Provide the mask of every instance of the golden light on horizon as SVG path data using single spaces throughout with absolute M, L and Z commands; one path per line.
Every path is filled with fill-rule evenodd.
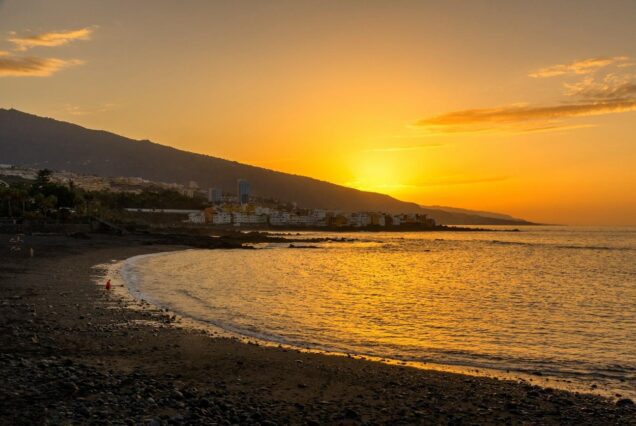
M 537 10 L 530 4 L 501 4 L 494 9 L 470 3 L 458 9 L 444 3 L 412 2 L 360 6 L 356 1 L 324 5 L 299 1 L 294 8 L 279 2 L 267 8 L 249 8 L 244 4 L 196 3 L 187 8 L 171 3 L 147 11 L 125 5 L 112 9 L 92 1 L 78 2 L 72 13 L 43 6 L 26 15 L 18 2 L 4 1 L 2 28 L 9 36 L 0 41 L 0 89 L 7 106 L 173 147 L 383 193 L 420 204 L 445 205 L 483 210 L 499 210 L 535 221 L 580 224 L 634 224 L 636 201 L 628 189 L 636 185 L 636 146 L 632 143 L 636 127 L 636 47 L 633 41 L 633 16 L 626 12 L 607 15 L 612 30 L 580 32 L 582 19 L 600 25 L 596 11 L 584 8 L 574 17 L 563 4 L 543 5 L 549 16 L 561 16 L 559 24 L 547 27 L 532 18 Z M 582 189 L 576 182 L 594 180 Z M 587 215 L 576 214 L 584 205 Z
M 291 0 L 0 0 L 0 305 L 0 425 L 49 423 L 250 424 L 633 424 L 636 415 L 636 0 L 579 1 Z
M 390 192 L 404 185 L 404 170 L 401 170 L 398 164 L 380 153 L 372 152 L 368 152 L 360 155 L 354 162 L 351 168 L 353 180 L 348 184 L 357 189 L 376 192 Z

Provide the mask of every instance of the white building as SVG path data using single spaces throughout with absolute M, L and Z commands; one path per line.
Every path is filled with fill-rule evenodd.
M 267 216 L 265 215 L 249 214 L 251 213 L 234 212 L 236 213 L 232 213 L 232 221 L 235 226 L 239 226 L 243 224 L 257 224 L 255 225 L 263 224 L 267 224 Z
M 327 215 L 327 213 L 325 210 L 319 209 L 314 209 L 311 214 L 313 218 L 317 221 L 319 221 L 325 219 Z
M 311 214 L 313 221 L 313 226 L 327 226 L 328 224 L 328 214 L 326 210 L 318 209 L 314 209 Z
M 269 215 L 272 213 L 272 209 L 268 208 L 270 207 L 256 206 L 254 210 L 255 214 L 258 215 Z
M 293 214 L 289 216 L 289 225 L 296 226 L 312 226 L 315 222 L 313 216 L 309 215 L 299 215 Z
M 221 212 L 215 212 L 212 216 L 212 223 L 215 225 L 224 225 L 231 224 L 232 222 L 232 214 L 228 212 L 224 212 L 220 211 Z
M 357 227 L 365 227 L 370 225 L 371 223 L 371 218 L 369 214 L 365 213 L 352 213 L 349 217 L 349 222 L 350 226 Z
M 289 212 L 281 211 L 273 211 L 270 215 L 269 217 L 270 225 L 275 226 L 284 226 L 289 224 L 290 217 L 290 213 Z
M 199 211 L 197 212 L 188 214 L 188 218 L 187 222 L 191 223 L 200 224 L 204 224 L 205 222 L 205 215 L 203 211 Z

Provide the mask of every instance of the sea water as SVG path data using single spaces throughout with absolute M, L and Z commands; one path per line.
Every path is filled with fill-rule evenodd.
M 130 287 L 149 301 L 196 320 L 246 336 L 299 347 L 450 366 L 540 377 L 543 382 L 570 383 L 581 389 L 601 389 L 607 394 L 636 395 L 636 228 L 521 227 L 520 232 L 506 232 L 501 229 L 483 232 L 352 233 L 348 234 L 302 233 L 302 238 L 347 237 L 355 241 L 293 244 L 312 248 L 290 248 L 288 244 L 261 244 L 253 250 L 187 250 L 131 259 L 122 268 Z

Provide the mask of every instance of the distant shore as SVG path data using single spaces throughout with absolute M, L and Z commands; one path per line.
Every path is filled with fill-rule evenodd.
M 636 407 L 627 400 L 612 401 L 604 398 L 543 388 L 523 383 L 402 367 L 349 358 L 306 353 L 242 343 L 234 339 L 215 336 L 205 332 L 174 326 L 179 320 L 151 306 L 140 304 L 131 306 L 92 281 L 94 264 L 106 264 L 138 255 L 193 247 L 210 248 L 238 248 L 247 243 L 268 238 L 260 234 L 219 238 L 166 235 L 141 235 L 113 236 L 81 233 L 74 236 L 27 236 L 20 252 L 7 251 L 8 234 L 0 234 L 0 306 L 0 424 L 84 423 L 171 424 L 192 423 L 282 424 L 365 423 L 400 424 L 424 423 L 445 424 L 529 423 L 536 424 L 636 424 Z M 32 247 L 35 257 L 27 256 Z
M 321 232 L 330 233 L 386 232 L 390 233 L 415 232 L 520 232 L 519 228 L 511 225 L 448 225 L 424 226 L 420 225 L 388 226 L 383 227 L 375 225 L 362 227 L 342 226 L 335 227 L 295 226 L 243 225 L 244 226 L 176 223 L 157 225 L 147 225 L 139 223 L 129 223 L 117 224 L 96 220 L 91 223 L 85 222 L 76 223 L 72 222 L 64 223 L 46 223 L 32 222 L 0 223 L 0 233 L 56 233 L 69 234 L 77 232 L 92 232 L 105 227 L 112 227 L 111 230 L 125 230 L 135 233 L 142 233 L 160 235 L 174 235 L 178 234 L 189 235 L 224 235 L 243 234 L 248 232 L 259 233 Z M 493 230 L 492 226 L 500 227 Z M 536 226 L 534 224 L 522 226 Z
M 268 226 L 257 226 L 247 225 L 238 227 L 228 225 L 224 226 L 212 225 L 190 225 L 188 226 L 176 226 L 164 227 L 170 232 L 194 232 L 198 234 L 211 233 L 218 234 L 254 232 L 264 232 L 274 234 L 283 234 L 307 232 L 340 233 L 347 233 L 370 232 L 374 233 L 385 232 L 389 233 L 412 232 L 520 232 L 519 228 L 506 225 L 504 229 L 496 229 L 484 227 L 480 225 L 473 226 L 445 225 L 437 225 L 432 227 L 426 226 L 392 226 L 386 227 L 376 226 L 354 227 L 349 226 L 333 227 L 300 226 L 296 227 Z M 163 228 L 156 228 L 157 231 Z

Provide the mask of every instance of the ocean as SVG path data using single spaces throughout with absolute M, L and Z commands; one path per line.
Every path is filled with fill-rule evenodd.
M 519 232 L 506 232 L 493 226 L 491 232 L 301 233 L 306 238 L 326 237 L 351 238 L 351 242 L 293 243 L 311 248 L 290 248 L 288 244 L 260 244 L 253 250 L 187 250 L 132 258 L 123 263 L 120 271 L 133 295 L 198 322 L 266 342 L 344 354 L 356 354 L 419 366 L 523 379 L 551 386 L 609 395 L 636 396 L 636 228 L 521 227 Z

